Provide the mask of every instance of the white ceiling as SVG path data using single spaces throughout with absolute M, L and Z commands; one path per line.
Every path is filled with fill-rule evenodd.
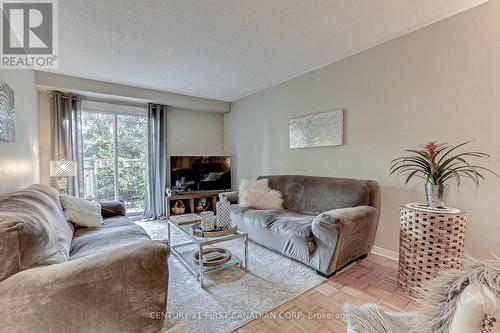
M 232 101 L 393 38 L 412 31 L 485 2 L 487 0 L 162 0 L 61 0 L 59 4 L 59 73 L 124 84 L 228 101 Z

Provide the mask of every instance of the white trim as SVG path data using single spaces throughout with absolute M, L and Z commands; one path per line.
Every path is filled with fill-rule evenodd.
M 399 256 L 399 253 L 394 251 L 390 250 L 375 246 L 373 246 L 371 252 L 371 253 L 387 258 L 394 260 L 398 260 Z
M 100 102 L 93 100 L 86 100 L 86 99 L 82 101 L 82 111 L 85 112 L 120 115 L 130 115 L 142 117 L 147 117 L 147 105 L 141 106 L 124 105 L 114 104 L 107 102 Z
M 49 72 L 36 70 L 35 73 L 36 85 L 39 90 L 58 90 L 64 92 L 71 92 L 91 98 L 126 101 L 136 103 L 153 103 L 164 104 L 173 107 L 198 111 L 225 113 L 230 111 L 230 103 L 218 100 L 196 97 L 153 89 L 137 87 L 92 79 L 88 78 L 59 74 L 53 71 Z

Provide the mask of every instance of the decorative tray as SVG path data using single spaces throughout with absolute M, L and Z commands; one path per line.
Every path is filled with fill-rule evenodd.
M 225 236 L 230 235 L 236 233 L 237 229 L 236 225 L 231 227 L 231 228 L 223 230 L 217 230 L 217 229 L 209 231 L 203 231 L 201 228 L 200 223 L 196 223 L 198 224 L 194 224 L 191 228 L 191 232 L 193 236 L 207 238 L 213 238 Z
M 221 248 L 207 248 L 203 250 L 203 266 L 208 266 L 212 267 L 221 265 L 227 263 L 231 258 L 231 252 L 225 249 Z M 196 251 L 193 255 L 193 261 L 197 264 L 199 264 L 199 251 Z
M 180 225 L 189 224 L 200 223 L 201 219 L 199 215 L 195 214 L 184 214 L 182 215 L 172 216 L 171 215 L 169 219 L 177 225 L 180 226 Z

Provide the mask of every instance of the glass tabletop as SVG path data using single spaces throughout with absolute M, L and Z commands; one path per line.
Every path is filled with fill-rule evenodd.
M 169 219 L 168 222 L 171 225 L 177 228 L 190 238 L 190 239 L 198 244 L 209 243 L 216 243 L 234 239 L 239 238 L 245 237 L 246 234 L 241 232 L 238 230 L 234 233 L 218 237 L 202 237 L 194 236 L 192 232 L 192 227 L 200 224 L 198 223 L 183 224 L 179 224 Z

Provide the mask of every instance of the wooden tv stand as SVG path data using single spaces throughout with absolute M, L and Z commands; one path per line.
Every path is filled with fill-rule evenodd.
M 205 210 L 212 210 L 216 215 L 216 203 L 218 199 L 218 194 L 225 191 L 206 191 L 208 192 L 176 193 L 166 197 L 167 209 L 167 217 L 177 215 L 183 215 L 181 214 L 173 214 L 171 209 L 179 199 L 182 201 L 185 207 L 185 210 L 183 214 L 189 214 L 193 213 L 196 214 L 200 212 L 196 210 L 197 205 L 197 201 L 204 198 L 207 202 L 208 206 Z

